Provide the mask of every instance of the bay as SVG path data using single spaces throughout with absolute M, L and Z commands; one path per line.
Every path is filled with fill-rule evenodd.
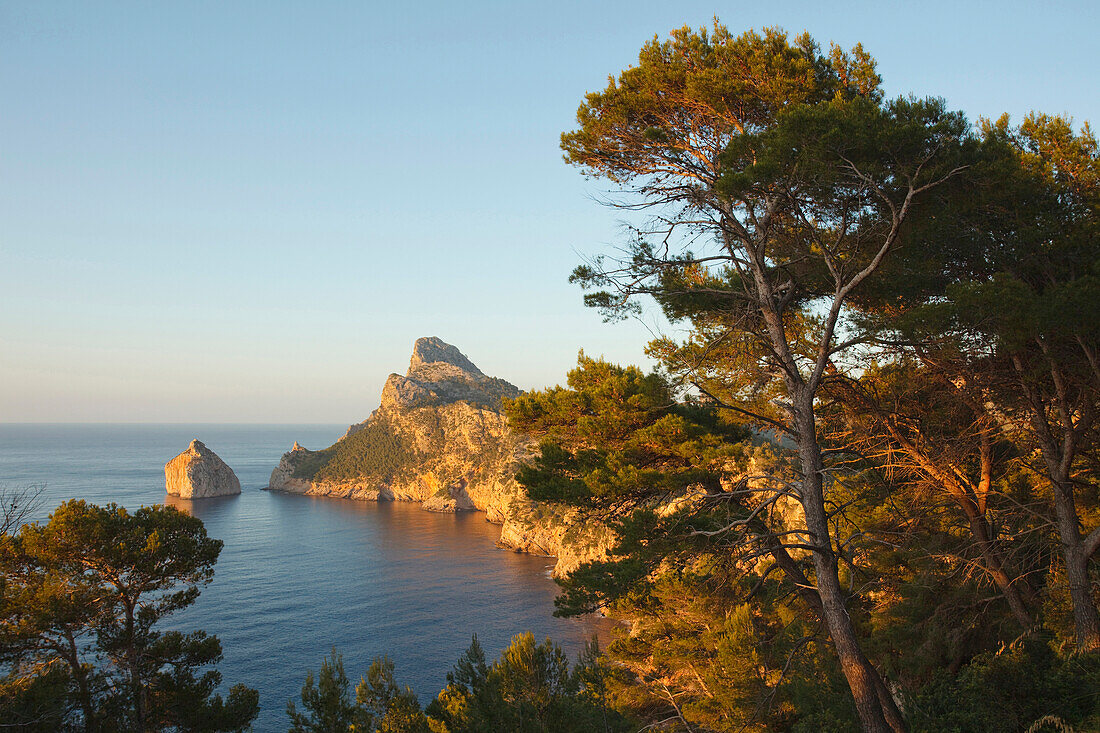
M 286 730 L 286 700 L 297 697 L 305 676 L 334 646 L 343 656 L 349 677 L 356 681 L 375 656 L 388 655 L 395 661 L 398 681 L 411 685 L 425 705 L 444 685 L 446 673 L 476 632 L 489 657 L 495 657 L 515 634 L 530 630 L 540 639 L 550 636 L 574 657 L 592 634 L 606 635 L 608 623 L 597 619 L 558 619 L 551 616 L 558 587 L 548 578 L 554 560 L 496 548 L 499 527 L 485 521 L 482 513 L 451 515 L 425 512 L 415 504 L 361 502 L 264 492 L 272 468 L 295 440 L 310 448 L 327 447 L 343 433 L 345 425 L 296 425 L 0 424 L 0 487 L 44 486 L 40 521 L 59 503 L 74 497 L 98 504 L 113 502 L 134 510 L 143 505 L 170 503 L 202 519 L 210 535 L 225 542 L 213 580 L 193 606 L 169 618 L 166 628 L 202 629 L 221 638 L 225 658 L 219 666 L 225 686 L 241 682 L 260 691 L 261 714 L 255 729 L 259 731 Z M 240 496 L 187 501 L 165 495 L 163 465 L 196 438 L 201 440 L 235 470 L 243 485 Z

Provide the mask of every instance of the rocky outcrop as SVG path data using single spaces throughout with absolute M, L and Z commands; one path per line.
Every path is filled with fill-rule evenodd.
M 487 376 L 456 348 L 436 337 L 427 337 L 416 340 L 406 375 L 390 374 L 383 388 L 379 409 L 393 413 L 424 407 L 440 407 L 461 402 L 499 414 L 503 399 L 517 397 L 522 391 L 504 380 Z M 347 438 L 365 428 L 374 418 L 374 414 L 366 421 L 350 426 L 344 437 Z
M 524 445 L 512 435 L 503 414 L 463 402 L 407 409 L 379 408 L 364 426 L 323 451 L 310 451 L 300 447 L 285 454 L 271 476 L 269 488 L 279 491 L 365 500 L 419 501 L 425 509 L 436 511 L 483 511 L 491 521 L 504 522 L 509 506 L 522 491 L 514 479 L 518 463 L 527 451 Z
M 241 489 L 239 480 L 231 468 L 200 441 L 196 439 L 190 443 L 188 448 L 168 462 L 165 467 L 166 493 L 187 499 L 194 499 L 241 494 Z
M 522 493 L 513 478 L 518 464 L 527 451 L 524 441 L 513 435 L 501 411 L 503 399 L 520 395 L 520 390 L 503 379 L 488 377 L 455 347 L 433 336 L 416 341 L 406 374 L 391 374 L 383 390 L 380 407 L 365 421 L 351 426 L 338 443 L 321 451 L 308 451 L 297 444 L 285 455 L 272 473 L 269 489 L 368 500 L 401 500 L 421 502 L 425 509 L 437 511 L 483 510 L 492 521 L 503 522 L 514 499 Z
M 405 375 L 391 374 L 384 387 L 380 405 L 367 420 L 351 426 L 339 442 L 323 450 L 307 450 L 296 443 L 271 474 L 270 490 L 372 501 L 417 501 L 426 510 L 444 512 L 483 511 L 489 521 L 503 524 L 499 545 L 520 551 L 559 557 L 556 574 L 566 574 L 586 560 L 604 557 L 614 538 L 603 523 L 587 519 L 580 511 L 532 502 L 514 479 L 520 465 L 532 456 L 533 444 L 524 436 L 514 434 L 502 412 L 502 400 L 520 395 L 519 389 L 502 379 L 487 376 L 455 347 L 435 337 L 418 339 Z
M 521 552 L 555 557 L 557 561 L 553 570 L 554 577 L 563 578 L 584 563 L 608 558 L 616 539 L 614 532 L 602 521 L 576 508 L 536 502 L 524 497 L 513 503 L 503 524 L 498 546 Z
M 283 455 L 279 463 L 271 473 L 268 489 L 298 493 L 308 493 L 310 481 L 295 478 L 294 474 L 305 458 L 315 452 L 305 449 L 296 440 L 291 450 Z
M 563 579 L 584 563 L 608 559 L 618 537 L 604 520 L 580 508 L 533 501 L 522 496 L 513 503 L 503 524 L 498 545 L 521 552 L 557 557 L 553 572 L 554 577 Z M 701 499 L 705 492 L 698 487 L 649 505 L 660 516 L 667 516 Z
M 474 377 L 485 378 L 485 374 L 454 346 L 446 343 L 437 337 L 422 337 L 415 342 L 408 372 L 410 376 L 424 369 L 440 365 L 446 365 L 454 367 L 465 374 Z

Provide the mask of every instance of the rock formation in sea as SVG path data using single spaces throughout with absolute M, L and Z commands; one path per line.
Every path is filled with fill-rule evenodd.
M 188 499 L 193 499 L 240 494 L 241 489 L 239 480 L 231 468 L 219 457 L 196 438 L 190 444 L 188 448 L 172 459 L 165 466 L 166 493 Z
M 342 438 L 324 450 L 307 450 L 296 443 L 270 475 L 270 490 L 364 500 L 418 501 L 425 510 L 445 512 L 483 511 L 489 521 L 503 524 L 500 545 L 521 551 L 558 557 L 555 573 L 567 573 L 586 560 L 603 557 L 614 538 L 602 523 L 588 521 L 575 509 L 532 502 L 514 478 L 520 464 L 531 459 L 534 444 L 528 437 L 512 432 L 502 411 L 502 400 L 517 397 L 521 390 L 503 379 L 487 376 L 455 347 L 435 337 L 417 339 L 406 374 L 391 374 L 383 387 L 380 407 L 366 420 L 351 426 Z

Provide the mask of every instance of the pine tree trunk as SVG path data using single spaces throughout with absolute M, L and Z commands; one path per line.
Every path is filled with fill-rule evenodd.
M 1100 616 L 1093 594 L 1088 572 L 1089 558 L 1079 531 L 1074 498 L 1066 480 L 1053 485 L 1057 525 L 1062 546 L 1074 618 L 1076 644 L 1079 651 L 1100 651 Z
M 1073 457 L 1071 440 L 1064 440 L 1060 450 L 1049 433 L 1038 430 L 1040 446 L 1051 482 L 1055 512 L 1055 521 L 1063 551 L 1074 619 L 1076 644 L 1078 651 L 1100 650 L 1100 618 L 1088 575 L 1088 556 L 1079 529 L 1073 489 L 1069 476 Z M 1033 414 L 1033 422 L 1041 428 L 1040 423 Z
M 972 534 L 978 544 L 984 567 L 993 579 L 1005 598 L 1011 611 L 1019 624 L 1026 631 L 1032 628 L 1034 622 L 1019 590 L 1004 568 L 1004 564 L 991 538 L 988 523 L 984 516 L 964 505 L 964 511 L 967 515 Z
M 92 702 L 91 692 L 89 688 L 87 671 L 81 663 L 80 657 L 75 637 L 70 633 L 65 633 L 64 637 L 66 644 L 62 649 L 61 656 L 70 667 L 70 671 L 76 683 L 78 703 L 84 717 L 83 725 L 85 733 L 94 733 L 97 729 L 96 712 Z
M 128 680 L 134 708 L 134 716 L 135 730 L 144 733 L 146 727 L 144 697 L 144 692 L 140 674 L 138 668 L 138 651 L 136 647 L 136 628 L 134 615 L 135 611 L 133 604 L 128 598 L 123 598 L 125 613 L 126 641 L 125 659 L 129 680 Z
M 1015 357 L 1013 362 L 1031 409 L 1030 420 L 1040 448 L 1051 484 L 1057 529 L 1062 547 L 1073 611 L 1077 649 L 1081 651 L 1100 650 L 1100 618 L 1088 575 L 1089 554 L 1079 530 L 1079 517 L 1075 506 L 1074 489 L 1070 476 L 1081 436 L 1087 431 L 1091 420 L 1084 419 L 1074 422 L 1074 413 L 1063 374 L 1040 339 L 1039 345 L 1047 355 L 1052 383 L 1055 387 L 1053 402 L 1057 409 L 1058 421 L 1048 419 L 1046 405 L 1040 393 L 1029 384 L 1025 376 L 1027 372 L 1020 357 Z
M 833 548 L 824 501 L 823 464 L 812 408 L 812 399 L 799 394 L 793 400 L 802 474 L 802 502 L 811 543 L 815 548 L 813 555 L 817 589 L 821 600 L 823 617 L 828 627 L 843 672 L 850 687 L 863 730 L 867 733 L 904 733 L 907 729 L 901 714 L 880 677 L 863 652 L 846 607 L 846 596 L 840 584 L 837 559 Z

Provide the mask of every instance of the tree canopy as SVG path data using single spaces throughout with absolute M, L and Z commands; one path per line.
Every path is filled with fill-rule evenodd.
M 830 526 L 828 467 L 817 425 L 816 402 L 826 374 L 854 344 L 845 321 L 848 301 L 901 243 L 922 197 L 966 171 L 977 147 L 966 120 L 934 100 L 883 100 L 873 62 L 859 46 L 846 53 L 835 46 L 827 57 L 807 35 L 791 41 L 777 30 L 734 36 L 716 22 L 712 31 L 680 29 L 664 44 L 654 40 L 643 48 L 637 65 L 623 72 L 604 92 L 589 95 L 578 112 L 578 130 L 561 137 L 567 161 L 623 186 L 622 206 L 652 211 L 651 224 L 637 231 L 628 257 L 613 263 L 599 258 L 574 272 L 574 279 L 597 290 L 585 299 L 613 316 L 636 309 L 635 296 L 652 295 L 670 319 L 689 323 L 699 337 L 689 359 L 672 365 L 687 374 L 705 372 L 714 347 L 727 339 L 756 367 L 734 376 L 753 380 L 728 392 L 738 394 L 770 383 L 778 410 L 762 418 L 797 445 L 801 478 L 778 491 L 794 493 L 805 515 L 805 534 L 783 540 L 812 550 L 812 582 L 865 730 L 904 730 L 904 721 L 879 675 L 864 654 L 850 620 L 838 573 L 838 539 Z
M 211 581 L 222 542 L 208 537 L 201 521 L 168 506 L 143 507 L 132 513 L 114 504 L 101 507 L 74 499 L 58 507 L 45 524 L 26 524 L 0 547 L 3 574 L 0 589 L 0 653 L 10 669 L 7 682 L 14 693 L 8 716 L 33 729 L 100 731 L 125 730 L 137 731 L 184 730 L 226 731 L 245 730 L 258 713 L 258 692 L 239 684 L 224 698 L 216 692 L 222 676 L 211 667 L 222 658 L 219 640 L 201 631 L 186 633 L 160 630 L 160 624 L 171 614 L 194 603 L 203 585 Z M 48 710 L 43 710 L 36 690 L 45 684 L 51 688 Z
M 976 127 L 937 99 L 884 98 L 873 60 L 861 47 L 824 53 L 806 34 L 793 40 L 776 29 L 736 36 L 716 21 L 712 29 L 681 29 L 645 44 L 636 63 L 583 100 L 575 129 L 561 135 L 566 161 L 619 187 L 610 205 L 644 214 L 620 257 L 596 256 L 573 272 L 587 302 L 612 319 L 636 314 L 648 296 L 686 336 L 651 343 L 675 390 L 684 390 L 774 441 L 779 459 L 751 481 L 746 466 L 711 464 L 712 475 L 693 479 L 707 498 L 692 506 L 691 518 L 639 513 L 637 504 L 619 504 L 622 562 L 584 566 L 566 588 L 565 603 L 575 611 L 652 586 L 654 564 L 637 564 L 677 530 L 679 554 L 722 564 L 716 546 L 751 575 L 745 561 L 765 557 L 824 626 L 864 731 L 905 730 L 909 726 L 882 675 L 910 654 L 886 650 L 864 625 L 886 604 L 901 613 L 917 581 L 949 585 L 950 566 L 977 568 L 966 594 L 991 584 L 1018 632 L 1033 633 L 1064 571 L 1079 650 L 1096 648 L 1095 587 L 1088 564 L 1100 538 L 1092 521 L 1096 369 L 1095 138 L 1060 118 L 1033 115 L 1015 130 L 1005 120 Z M 623 490 L 589 458 L 611 454 L 603 434 L 587 433 L 588 445 L 577 446 L 580 422 L 559 411 L 561 432 L 519 478 L 536 493 L 557 485 L 557 500 L 585 503 Z M 1043 490 L 1023 474 L 1032 469 L 1048 476 L 1050 523 L 1034 514 Z M 1060 544 L 1064 570 L 1047 574 L 1042 560 Z M 896 547 L 907 568 L 882 565 L 883 547 Z M 551 405 L 575 399 L 550 391 L 527 398 Z M 615 474 L 630 475 L 631 454 Z

